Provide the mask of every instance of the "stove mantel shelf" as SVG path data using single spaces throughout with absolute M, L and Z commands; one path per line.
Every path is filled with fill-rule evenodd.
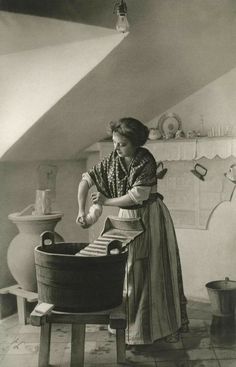
M 174 140 L 176 139 L 164 140 L 148 140 L 145 146 L 154 156 L 156 160 L 161 161 L 197 160 L 204 157 L 209 159 L 213 159 L 217 156 L 223 159 L 233 156 L 236 157 L 236 137 L 201 137 L 194 139 L 182 139 Z M 90 153 L 99 152 L 100 159 L 108 155 L 113 150 L 113 143 L 110 141 L 100 141 L 87 148 L 85 152 Z

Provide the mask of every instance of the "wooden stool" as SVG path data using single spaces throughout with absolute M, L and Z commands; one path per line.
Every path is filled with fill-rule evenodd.
M 16 296 L 17 298 L 17 307 L 19 323 L 24 325 L 27 323 L 26 306 L 26 302 L 32 303 L 38 301 L 38 294 L 34 292 L 27 291 L 23 289 L 17 284 L 4 288 L 0 289 L 0 295 L 4 295 L 11 294 Z
M 52 323 L 72 324 L 71 343 L 71 360 L 70 367 L 84 367 L 84 361 L 85 334 L 86 324 L 109 324 L 111 328 L 116 329 L 116 341 L 117 363 L 125 363 L 125 335 L 126 321 L 125 308 L 124 304 L 116 308 L 100 312 L 82 313 L 61 312 L 53 310 L 54 305 L 42 303 L 36 306 L 30 316 L 31 324 L 35 326 L 40 326 L 41 328 L 38 367 L 46 367 L 49 365 L 50 347 L 51 325 Z

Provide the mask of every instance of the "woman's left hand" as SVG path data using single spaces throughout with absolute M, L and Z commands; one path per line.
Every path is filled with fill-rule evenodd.
M 106 198 L 102 193 L 98 192 L 93 192 L 91 195 L 92 200 L 94 204 L 98 204 L 103 205 L 106 199 Z

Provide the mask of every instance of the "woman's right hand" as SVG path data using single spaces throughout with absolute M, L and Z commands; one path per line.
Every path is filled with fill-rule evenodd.
M 76 223 L 80 225 L 81 226 L 83 227 L 81 228 L 85 228 L 87 227 L 86 220 L 85 221 L 86 216 L 85 213 L 81 213 L 79 212 L 77 217 L 76 219 Z

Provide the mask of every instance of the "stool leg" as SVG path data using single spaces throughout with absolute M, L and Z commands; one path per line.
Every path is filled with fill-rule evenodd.
M 43 323 L 41 326 L 40 339 L 39 356 L 38 363 L 38 367 L 47 367 L 49 364 L 50 349 L 51 325 L 50 323 Z
M 25 325 L 26 325 L 26 302 L 25 298 L 23 298 L 19 296 L 17 296 L 17 307 L 19 323 Z
M 116 341 L 117 359 L 117 363 L 124 363 L 126 358 L 125 352 L 126 354 L 125 341 L 125 329 L 116 329 Z
M 71 362 L 70 367 L 83 367 L 84 365 L 84 357 L 85 337 L 85 324 L 72 324 L 71 343 Z

